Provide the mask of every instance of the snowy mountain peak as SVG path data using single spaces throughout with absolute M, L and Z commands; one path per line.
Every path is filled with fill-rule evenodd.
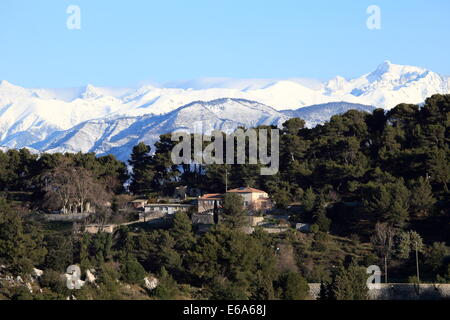
M 86 121 L 68 130 L 57 132 L 46 139 L 31 146 L 46 152 L 94 152 L 100 155 L 105 154 L 113 154 L 123 161 L 127 160 L 134 145 L 142 141 L 152 146 L 158 139 L 160 135 L 181 130 L 193 133 L 201 133 L 210 134 L 214 129 L 229 133 L 242 126 L 248 128 L 264 125 L 274 125 L 281 126 L 289 117 L 267 106 L 260 103 L 243 99 L 224 98 L 210 101 L 196 101 L 165 114 L 157 115 L 148 115 L 133 117 L 120 117 L 113 119 L 102 119 Z
M 395 65 L 388 61 L 386 61 L 379 65 L 376 70 L 368 75 L 367 78 L 370 82 L 383 81 L 397 81 L 402 84 L 412 81 L 419 80 L 425 77 L 431 72 L 423 68 L 415 67 L 411 66 Z
M 5 80 L 1 80 L 3 81 L 0 81 L 0 89 L 4 90 L 8 90 L 19 89 L 25 90 L 24 88 L 17 86 Z
M 308 92 L 314 94 L 315 90 L 309 88 L 297 82 L 289 80 L 280 80 L 267 85 L 259 89 L 249 90 L 247 91 L 249 92 L 256 91 L 263 91 L 263 90 L 271 92 L 284 93 L 296 93 L 301 92 L 304 94 Z M 303 99 L 304 98 L 308 98 L 304 95 Z
M 346 79 L 340 76 L 336 76 L 336 77 L 330 80 L 326 83 L 324 95 L 331 95 L 335 92 L 345 90 L 345 88 L 348 82 Z
M 12 101 L 18 98 L 31 97 L 32 97 L 32 93 L 31 90 L 17 86 L 3 79 L 0 83 L 0 98 L 6 99 L 4 100 L 8 101 Z M 1 106 L 1 99 L 0 100 L 0 108 Z
M 372 72 L 355 79 L 346 80 L 341 77 L 335 78 L 327 82 L 322 92 L 325 96 L 329 96 L 334 101 L 343 101 L 375 106 L 386 109 L 390 109 L 403 102 L 416 104 L 422 102 L 431 95 L 439 93 L 444 94 L 449 93 L 449 88 L 448 81 L 438 74 L 424 68 L 419 67 L 393 64 L 391 61 L 386 61 L 381 64 Z
M 12 86 L 12 84 L 5 80 L 1 80 L 0 83 L 0 87 L 7 87 Z
M 377 68 L 377 70 L 384 73 L 385 72 L 389 71 L 391 67 L 395 66 L 394 65 L 391 61 L 387 60 L 384 61 L 384 62 L 380 64 Z
M 392 72 L 395 67 L 390 61 L 384 61 L 382 64 L 378 65 L 378 67 L 371 73 L 368 76 L 369 81 L 373 82 L 378 80 L 382 78 L 385 74 Z
M 88 84 L 85 88 L 85 89 L 82 95 L 81 96 L 82 99 L 91 100 L 97 99 L 103 97 L 104 95 L 101 89 L 94 86 L 90 84 Z
M 355 107 L 366 110 L 368 106 L 390 109 L 401 103 L 419 104 L 435 93 L 450 94 L 450 80 L 424 68 L 399 65 L 384 60 L 374 71 L 353 79 L 347 79 L 338 76 L 318 87 L 311 87 L 294 80 L 246 79 L 238 81 L 223 79 L 200 81 L 179 86 L 164 87 L 148 85 L 133 89 L 96 87 L 90 84 L 85 87 L 68 89 L 29 89 L 14 85 L 6 81 L 0 81 L 0 146 L 19 148 L 33 147 L 41 151 L 94 151 L 100 153 L 113 153 L 125 160 L 133 143 L 141 141 L 155 142 L 161 134 L 177 128 L 190 128 L 200 121 L 207 130 L 217 129 L 227 131 L 232 130 L 238 126 L 256 126 L 262 124 L 280 124 L 287 119 L 288 114 L 280 110 L 296 110 L 314 105 L 319 105 L 304 111 L 295 113 L 305 118 L 310 126 L 324 121 L 332 115 Z

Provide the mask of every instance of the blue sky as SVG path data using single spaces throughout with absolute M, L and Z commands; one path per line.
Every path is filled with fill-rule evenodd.
M 448 41 L 450 0 L 316 0 L 312 1 L 290 0 L 166 0 L 162 1 L 142 0 L 38 0 L 0 0 L 0 78 L 26 87 L 72 87 L 90 83 L 100 86 L 133 86 L 145 82 L 161 82 L 209 77 L 254 78 L 281 78 L 304 77 L 324 80 L 339 75 L 349 78 L 371 71 L 384 60 L 390 60 L 394 63 L 423 66 L 446 75 L 450 75 L 450 41 Z M 374 4 L 381 8 L 382 30 L 370 30 L 366 27 L 367 7 Z M 71 3 L 81 8 L 81 30 L 68 30 L 66 9 Z

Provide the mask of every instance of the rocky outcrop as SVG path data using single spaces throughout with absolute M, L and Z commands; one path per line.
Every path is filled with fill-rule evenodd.
M 149 277 L 144 278 L 144 287 L 149 290 L 153 290 L 156 289 L 159 283 L 158 279 L 154 277 L 151 276 Z

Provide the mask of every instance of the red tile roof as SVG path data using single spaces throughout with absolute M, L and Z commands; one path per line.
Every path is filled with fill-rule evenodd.
M 223 194 L 216 193 L 218 194 L 206 194 L 202 197 L 198 199 L 200 200 L 222 200 L 223 198 Z
M 239 188 L 227 191 L 230 193 L 267 193 L 264 191 L 249 187 L 242 187 L 240 188 Z
M 242 188 L 233 189 L 228 191 L 228 193 L 265 193 L 263 194 L 267 193 L 264 191 L 249 187 L 240 187 Z M 223 200 L 224 194 L 216 193 L 214 194 L 206 194 L 202 197 L 199 198 L 199 200 Z

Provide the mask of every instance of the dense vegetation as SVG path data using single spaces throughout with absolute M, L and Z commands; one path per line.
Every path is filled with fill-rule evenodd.
M 56 154 L 32 155 L 26 150 L 0 152 L 0 190 L 6 199 L 0 201 L 0 263 L 6 267 L 0 273 L 26 276 L 35 266 L 45 271 L 39 282 L 44 292 L 32 294 L 20 287 L 0 287 L 0 298 L 63 298 L 69 294 L 59 275 L 70 264 L 80 264 L 83 272 L 94 267 L 98 273 L 97 285 L 88 285 L 74 294 L 81 299 L 159 298 L 260 299 L 303 299 L 307 297 L 307 282 L 322 282 L 321 299 L 365 299 L 366 266 L 380 265 L 390 281 L 417 281 L 416 252 L 420 268 L 420 281 L 450 282 L 450 196 L 448 185 L 450 178 L 450 95 L 434 95 L 422 106 L 402 104 L 387 112 L 379 109 L 370 114 L 352 110 L 312 129 L 305 128 L 304 120 L 292 119 L 283 124 L 280 147 L 280 172 L 273 176 L 260 176 L 258 165 L 173 165 L 169 156 L 174 144 L 170 135 L 162 135 L 152 154 L 150 147 L 141 143 L 134 148 L 129 164 L 133 166 L 133 173 L 128 177 L 126 166 L 111 156 L 97 158 L 92 154 Z M 121 214 L 119 208 L 127 191 L 122 186 L 131 177 L 129 191 L 136 196 L 154 198 L 171 195 L 177 186 L 185 185 L 208 192 L 224 192 L 227 173 L 229 187 L 250 186 L 268 191 L 277 207 L 276 213 L 291 215 L 292 222 L 311 223 L 311 233 L 305 234 L 293 230 L 281 235 L 270 235 L 258 229 L 251 235 L 241 232 L 243 210 L 234 197 L 227 197 L 223 213 L 224 221 L 205 234 L 196 234 L 187 214 L 177 214 L 171 224 L 156 230 L 140 224 L 121 228 L 112 235 L 103 233 L 91 235 L 81 233 L 78 225 L 49 223 L 36 219 L 37 213 L 58 210 L 83 213 L 86 201 L 96 207 L 94 220 L 106 222 Z M 143 278 L 150 273 L 156 275 L 160 283 L 156 290 L 146 291 L 142 289 Z

